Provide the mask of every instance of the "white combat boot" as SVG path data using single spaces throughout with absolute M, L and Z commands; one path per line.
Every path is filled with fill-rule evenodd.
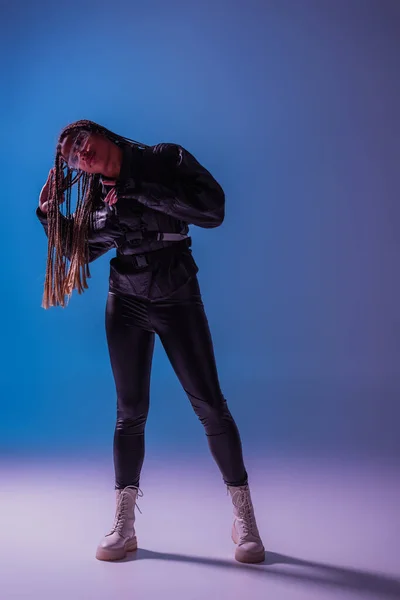
M 235 552 L 235 559 L 240 562 L 245 563 L 257 563 L 265 561 L 265 549 L 261 540 L 257 526 L 248 484 L 241 486 L 227 486 L 228 493 L 231 495 L 234 509 L 234 521 L 232 529 L 232 539 L 237 546 Z
M 137 497 L 143 496 L 143 492 L 137 486 L 128 486 L 120 490 L 116 490 L 116 510 L 114 522 L 112 529 L 103 539 L 98 546 L 96 554 L 96 559 L 110 561 L 125 558 L 127 552 L 132 551 L 137 549 L 137 540 L 134 527 L 135 519 L 135 504 L 141 513 L 139 506 L 136 503 Z

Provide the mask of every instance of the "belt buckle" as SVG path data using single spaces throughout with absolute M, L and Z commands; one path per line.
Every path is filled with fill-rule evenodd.
M 143 268 L 149 265 L 148 261 L 145 255 L 141 254 L 136 254 L 135 256 L 134 254 L 136 264 L 138 268 Z

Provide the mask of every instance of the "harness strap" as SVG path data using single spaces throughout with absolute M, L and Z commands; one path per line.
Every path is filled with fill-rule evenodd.
M 186 236 L 186 239 L 180 241 L 170 246 L 155 250 L 143 253 L 123 254 L 117 251 L 117 259 L 122 262 L 129 264 L 138 268 L 148 268 L 152 263 L 156 263 L 168 257 L 172 254 L 182 252 L 186 248 L 190 248 L 192 240 L 190 236 Z
M 140 230 L 136 231 L 128 231 L 124 233 L 122 240 L 118 240 L 118 242 L 115 242 L 116 247 L 119 248 L 128 242 L 135 241 L 147 240 L 162 241 L 181 241 L 188 238 L 189 236 L 185 234 L 174 233 L 154 231 L 143 231 Z

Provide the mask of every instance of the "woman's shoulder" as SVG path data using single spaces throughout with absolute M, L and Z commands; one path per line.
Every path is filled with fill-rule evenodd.
M 180 145 L 176 143 L 172 142 L 161 142 L 147 148 L 146 147 L 145 153 L 149 158 L 153 157 L 156 162 L 161 162 L 162 164 L 170 166 L 170 167 L 175 166 L 182 161 L 182 153 L 185 152 L 184 148 Z

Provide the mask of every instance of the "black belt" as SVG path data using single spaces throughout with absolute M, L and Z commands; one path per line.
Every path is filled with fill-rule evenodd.
M 186 237 L 186 238 L 172 244 L 163 248 L 143 253 L 131 254 L 123 254 L 117 251 L 117 257 L 119 261 L 129 264 L 139 269 L 148 267 L 153 263 L 159 261 L 176 252 L 180 252 L 190 247 L 192 242 L 191 237 Z
M 138 230 L 136 231 L 128 231 L 124 232 L 123 236 L 116 241 L 115 244 L 118 249 L 127 243 L 133 242 L 138 246 L 143 240 L 160 241 L 169 241 L 178 242 L 188 238 L 188 235 L 179 233 L 165 232 L 142 230 Z

